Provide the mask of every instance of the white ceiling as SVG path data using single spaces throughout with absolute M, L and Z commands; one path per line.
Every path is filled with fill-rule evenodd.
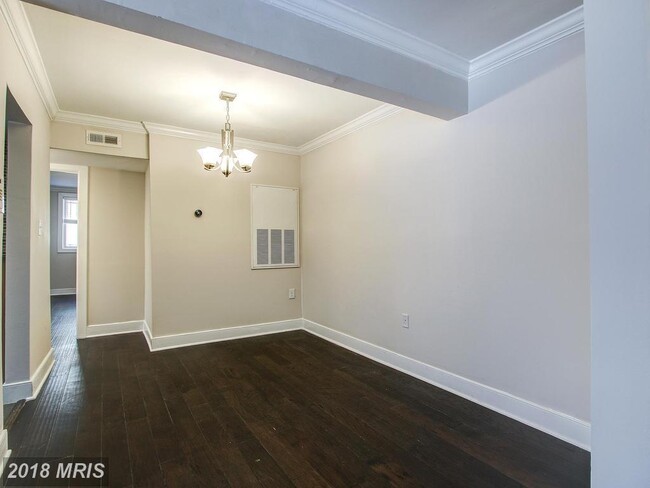
M 135 121 L 146 121 L 211 132 L 218 132 L 224 124 L 225 104 L 217 98 L 221 90 L 236 92 L 239 96 L 231 106 L 232 125 L 239 137 L 292 146 L 299 146 L 380 106 L 380 102 L 261 68 L 29 4 L 24 4 L 25 9 L 55 95 L 61 110 Z
M 581 0 L 392 0 L 325 0 L 333 4 L 341 4 L 362 14 L 410 34 L 430 43 L 435 44 L 464 58 L 471 60 L 570 11 L 583 4 Z M 296 0 L 300 3 L 311 3 L 306 0 Z
M 217 94 L 222 90 L 237 92 L 239 96 L 231 107 L 232 123 L 239 137 L 295 147 L 300 146 L 380 106 L 381 102 L 212 54 L 29 4 L 23 4 L 46 70 L 56 101 L 49 104 L 64 111 L 135 121 L 144 121 L 216 133 L 223 125 L 225 108 Z M 508 42 L 554 19 L 553 28 L 545 25 L 544 36 L 554 36 L 557 29 L 562 33 L 579 24 L 581 0 L 392 0 L 258 0 L 297 15 L 397 52 L 402 52 L 436 68 L 444 68 L 465 80 L 490 68 L 494 55 L 480 56 L 499 47 L 497 58 L 516 59 L 521 45 Z M 525 37 L 534 50 L 539 36 L 535 33 Z

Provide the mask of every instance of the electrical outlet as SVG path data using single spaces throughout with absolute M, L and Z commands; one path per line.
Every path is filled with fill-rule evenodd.
M 290 288 L 289 291 L 288 295 L 289 299 L 295 299 L 296 297 L 296 292 L 295 288 Z
M 401 324 L 403 328 L 409 328 L 410 325 L 409 320 L 409 315 L 405 313 L 403 313 L 402 316 L 402 320 Z

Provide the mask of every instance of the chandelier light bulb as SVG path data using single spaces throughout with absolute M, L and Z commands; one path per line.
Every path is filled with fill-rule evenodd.
M 236 94 L 227 92 L 221 92 L 220 99 L 226 101 L 226 121 L 224 127 L 221 131 L 222 141 L 222 149 L 208 146 L 197 150 L 203 162 L 204 169 L 208 171 L 212 171 L 220 169 L 223 175 L 227 177 L 235 170 L 241 172 L 248 173 L 252 171 L 252 167 L 257 155 L 253 152 L 247 149 L 240 149 L 234 150 L 234 131 L 231 127 L 230 121 L 229 104 L 236 98 Z
M 212 171 L 217 169 L 219 165 L 219 159 L 223 150 L 217 148 L 208 146 L 200 149 L 198 151 L 203 161 L 204 169 L 208 171 Z

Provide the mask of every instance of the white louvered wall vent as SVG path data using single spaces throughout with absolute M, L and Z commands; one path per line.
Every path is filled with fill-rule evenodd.
M 96 131 L 86 130 L 86 144 L 113 147 L 122 147 L 122 140 L 121 135 L 117 134 L 100 132 Z
M 252 269 L 260 269 L 294 267 L 299 267 L 299 190 L 295 188 L 289 188 L 258 185 L 252 185 L 251 189 L 252 227 Z

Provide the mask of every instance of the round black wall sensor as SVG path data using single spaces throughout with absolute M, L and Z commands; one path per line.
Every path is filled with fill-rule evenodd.
M 198 218 L 202 216 L 202 210 L 198 209 L 194 212 L 195 217 L 197 217 Z

